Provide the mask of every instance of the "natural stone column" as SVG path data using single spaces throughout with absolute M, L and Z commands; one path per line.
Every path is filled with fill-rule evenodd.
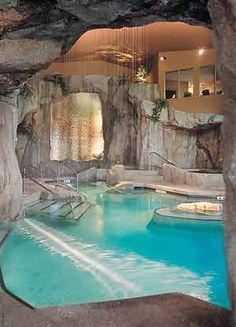
M 22 195 L 22 180 L 15 152 L 16 131 L 17 125 L 17 115 L 16 100 L 14 96 L 1 96 L 0 99 L 0 222 L 16 219 L 19 215 L 21 211 Z
M 221 77 L 227 100 L 226 101 L 226 111 L 224 125 L 224 177 L 226 185 L 227 194 L 224 206 L 225 238 L 225 243 L 227 255 L 230 299 L 234 318 L 234 324 L 236 327 L 236 0 L 209 0 L 209 7 L 212 18 L 215 35 L 216 46 Z

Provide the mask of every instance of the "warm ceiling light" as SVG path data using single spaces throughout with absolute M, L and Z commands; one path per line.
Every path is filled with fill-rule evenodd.
M 165 61 L 166 59 L 166 57 L 162 56 L 160 56 L 160 61 Z
M 205 50 L 202 48 L 198 50 L 198 53 L 200 56 L 204 54 Z

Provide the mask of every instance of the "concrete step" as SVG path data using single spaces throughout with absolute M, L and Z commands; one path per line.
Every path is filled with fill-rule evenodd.
M 159 174 L 155 171 L 145 170 L 127 170 L 129 171 L 125 171 L 125 174 L 123 179 L 127 181 L 143 183 L 161 183 L 163 179 L 161 175 L 157 175 Z

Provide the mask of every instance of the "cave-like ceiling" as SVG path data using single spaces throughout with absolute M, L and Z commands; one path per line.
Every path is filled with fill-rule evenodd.
M 9 93 L 19 87 L 21 83 L 34 73 L 46 67 L 57 59 L 69 49 L 82 34 L 89 30 L 101 28 L 118 28 L 126 26 L 140 26 L 159 21 L 180 21 L 195 25 L 211 26 L 211 22 L 207 7 L 208 0 L 196 0 L 192 1 L 178 0 L 127 0 L 125 1 L 117 0 L 17 0 L 0 0 L 0 94 L 4 94 Z
M 213 47 L 212 42 L 212 31 L 207 28 L 198 26 L 194 26 L 183 23 L 171 22 L 160 22 L 140 27 L 127 28 L 117 29 L 98 29 L 86 32 L 76 43 L 70 51 L 64 56 L 59 59 L 58 62 L 70 62 L 79 61 L 83 62 L 100 60 L 125 66 L 133 67 L 135 63 L 142 64 L 152 56 L 160 52 L 166 51 L 193 50 L 201 48 L 208 49 Z

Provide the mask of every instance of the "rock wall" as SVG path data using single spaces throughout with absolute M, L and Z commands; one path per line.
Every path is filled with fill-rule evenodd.
M 222 159 L 223 157 L 221 143 L 221 125 L 223 121 L 223 116 L 219 115 L 206 114 L 198 113 L 194 114 L 183 112 L 170 108 L 166 108 L 162 110 L 159 120 L 150 119 L 154 103 L 146 100 L 141 102 L 139 124 L 137 140 L 137 164 L 140 169 L 150 169 L 162 166 L 165 158 L 182 168 L 222 168 Z M 152 151 L 156 153 L 151 154 Z
M 124 1 L 116 0 L 112 1 L 108 0 L 102 0 L 70 1 L 66 0 L 52 1 L 20 0 L 22 1 L 8 0 L 1 0 L 0 5 L 0 94 L 6 94 L 19 87 L 22 83 L 36 72 L 44 68 L 54 61 L 68 50 L 81 35 L 85 32 L 92 29 L 109 27 L 116 28 L 127 26 L 139 26 L 162 20 L 175 20 L 182 21 L 186 20 L 188 23 L 203 24 L 210 27 L 210 18 L 206 6 L 207 0 L 192 1 L 182 4 L 182 1 L 150 0 L 136 1 L 132 0 Z
M 191 114 L 169 108 L 163 109 L 159 120 L 151 119 L 154 102 L 159 96 L 158 84 L 133 84 L 120 77 L 95 76 L 74 76 L 63 79 L 63 87 L 58 83 L 52 82 L 54 76 L 41 74 L 28 82 L 29 91 L 19 95 L 18 104 L 21 119 L 25 116 L 18 128 L 18 141 L 16 150 L 21 169 L 25 166 L 32 174 L 32 167 L 39 167 L 41 162 L 50 163 L 50 125 L 52 107 L 55 102 L 62 102 L 62 98 L 72 93 L 83 92 L 97 93 L 101 99 L 102 107 L 104 147 L 104 164 L 108 166 L 118 163 L 131 167 L 142 169 L 154 169 L 162 166 L 164 160 L 151 152 L 153 151 L 183 168 L 221 168 L 222 162 L 220 127 L 223 120 L 222 115 L 202 114 Z
M 225 242 L 225 246 L 227 255 L 228 271 L 228 278 L 229 292 L 231 304 L 231 309 L 233 313 L 234 321 L 234 326 L 236 326 L 236 128 L 236 113 L 235 109 L 236 105 L 236 68 L 236 59 L 235 55 L 236 43 L 235 33 L 236 29 L 236 3 L 232 0 L 223 1 L 217 0 L 209 0 L 209 7 L 213 23 L 215 34 L 215 41 L 218 60 L 218 64 L 223 85 L 227 101 L 226 102 L 226 111 L 223 129 L 224 159 L 224 168 L 223 173 L 226 186 L 226 199 L 224 203 L 224 210 Z
M 142 97 L 154 100 L 158 97 L 158 88 L 156 84 L 131 84 L 126 80 L 120 77 L 111 77 L 94 75 L 86 76 L 72 76 L 64 79 L 64 94 L 61 85 L 52 81 L 52 75 L 47 75 L 41 74 L 27 81 L 30 92 L 18 95 L 18 101 L 19 111 L 24 118 L 18 128 L 18 141 L 16 150 L 21 170 L 25 167 L 32 173 L 32 167 L 39 167 L 41 162 L 47 163 L 50 162 L 50 132 L 51 108 L 53 103 L 60 101 L 69 94 L 80 92 L 89 92 L 98 94 L 102 104 L 103 131 L 104 145 L 104 162 L 109 166 L 115 163 L 121 163 L 127 166 L 136 166 L 137 160 L 137 144 L 138 110 Z
M 12 95 L 13 96 L 1 96 L 0 99 L 0 222 L 6 221 L 10 219 L 16 219 L 19 215 L 21 211 L 22 197 L 21 198 L 22 190 L 22 181 L 15 152 L 16 132 L 17 125 L 18 121 L 16 100 L 16 96 Z

